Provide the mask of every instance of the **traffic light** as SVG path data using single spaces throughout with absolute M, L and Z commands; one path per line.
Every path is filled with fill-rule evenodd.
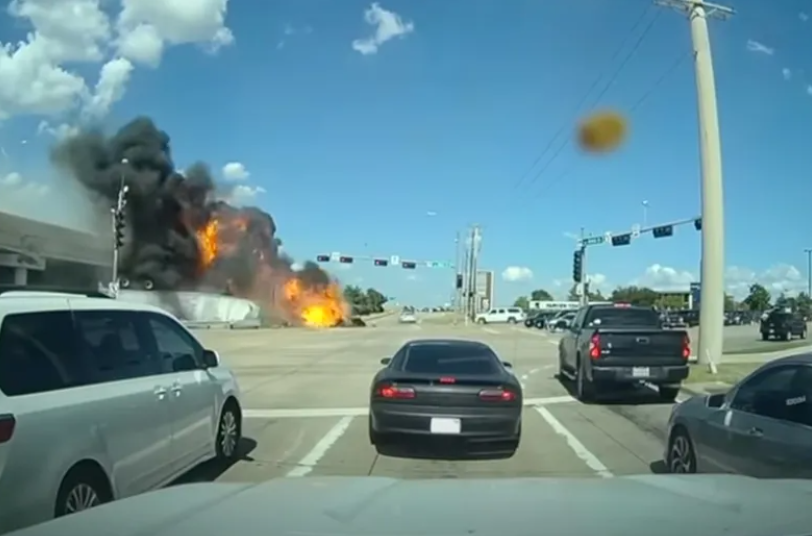
M 115 223 L 114 225 L 115 229 L 115 245 L 116 249 L 120 249 L 124 243 L 124 228 L 126 224 L 124 214 L 122 210 L 117 210 L 114 215 Z
M 375 266 L 385 267 L 388 266 L 388 261 L 384 259 L 375 259 L 374 262 Z
M 353 262 L 353 257 L 345 256 L 340 256 L 339 258 L 339 262 L 345 264 L 352 264 Z
M 702 229 L 702 218 L 698 218 L 694 220 L 694 226 L 697 231 L 701 231 Z
M 664 226 L 656 227 L 652 229 L 652 233 L 655 238 L 660 238 L 669 237 L 673 235 L 673 225 L 666 225 Z
M 583 259 L 583 250 L 575 250 L 573 257 L 573 270 L 572 277 L 574 282 L 579 283 L 582 281 Z
M 406 269 L 415 269 L 416 267 L 416 263 L 414 262 L 409 261 L 405 261 L 401 263 L 402 267 Z
M 627 233 L 621 235 L 613 236 L 611 240 L 613 246 L 622 246 L 629 245 L 631 241 L 631 234 Z
M 319 262 L 329 262 L 330 258 L 328 255 L 317 255 L 316 259 L 318 263 Z
M 457 289 L 461 289 L 463 286 L 463 275 L 461 274 L 457 274 L 456 277 L 456 284 L 455 288 Z

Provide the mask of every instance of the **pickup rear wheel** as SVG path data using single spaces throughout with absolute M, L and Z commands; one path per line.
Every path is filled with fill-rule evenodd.
M 593 400 L 595 393 L 594 384 L 587 378 L 582 366 L 579 357 L 576 369 L 576 396 L 579 401 L 588 402 Z

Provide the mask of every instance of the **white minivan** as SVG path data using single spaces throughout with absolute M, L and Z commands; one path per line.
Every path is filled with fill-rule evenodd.
M 513 324 L 523 322 L 526 317 L 525 313 L 521 308 L 513 307 L 509 307 L 507 308 L 493 308 L 486 312 L 478 314 L 476 317 L 476 322 L 480 324 L 497 323 L 509 323 Z
M 95 293 L 86 294 L 0 289 L 0 516 L 0 532 L 10 531 L 164 486 L 197 465 L 212 458 L 236 460 L 241 433 L 242 412 L 237 381 L 215 351 L 204 348 L 178 320 L 161 309 L 148 305 L 121 301 Z

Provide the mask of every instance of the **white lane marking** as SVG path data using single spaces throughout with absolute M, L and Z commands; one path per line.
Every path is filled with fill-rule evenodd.
M 498 331 L 490 328 L 482 328 L 482 330 L 488 333 L 497 335 L 502 334 Z
M 270 419 L 293 418 L 321 418 L 365 416 L 369 414 L 368 407 L 348 407 L 346 408 L 307 408 L 285 409 L 249 409 L 243 410 L 243 417 L 250 419 Z M 524 398 L 524 406 L 534 406 L 575 402 L 575 398 L 568 396 L 558 396 L 554 397 L 532 398 Z
M 554 345 L 558 345 L 558 340 L 554 341 L 547 341 L 549 344 Z
M 536 410 L 557 434 L 563 437 L 576 456 L 580 459 L 599 476 L 605 478 L 610 478 L 614 476 L 612 472 L 591 452 L 547 409 L 539 405 Z
M 309 474 L 326 454 L 329 450 L 343 435 L 351 424 L 353 417 L 345 416 L 331 429 L 325 435 L 298 463 L 297 466 L 290 470 L 285 477 L 303 477 Z

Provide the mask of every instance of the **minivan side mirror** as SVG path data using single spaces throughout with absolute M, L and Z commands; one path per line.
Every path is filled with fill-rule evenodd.
M 502 363 L 504 367 L 509 368 L 513 368 L 513 364 L 507 361 L 503 361 Z
M 205 368 L 217 368 L 220 364 L 220 356 L 216 351 L 206 349 L 203 353 L 203 364 Z
M 391 363 L 391 358 L 387 357 L 383 358 L 380 361 L 381 364 L 387 366 Z

